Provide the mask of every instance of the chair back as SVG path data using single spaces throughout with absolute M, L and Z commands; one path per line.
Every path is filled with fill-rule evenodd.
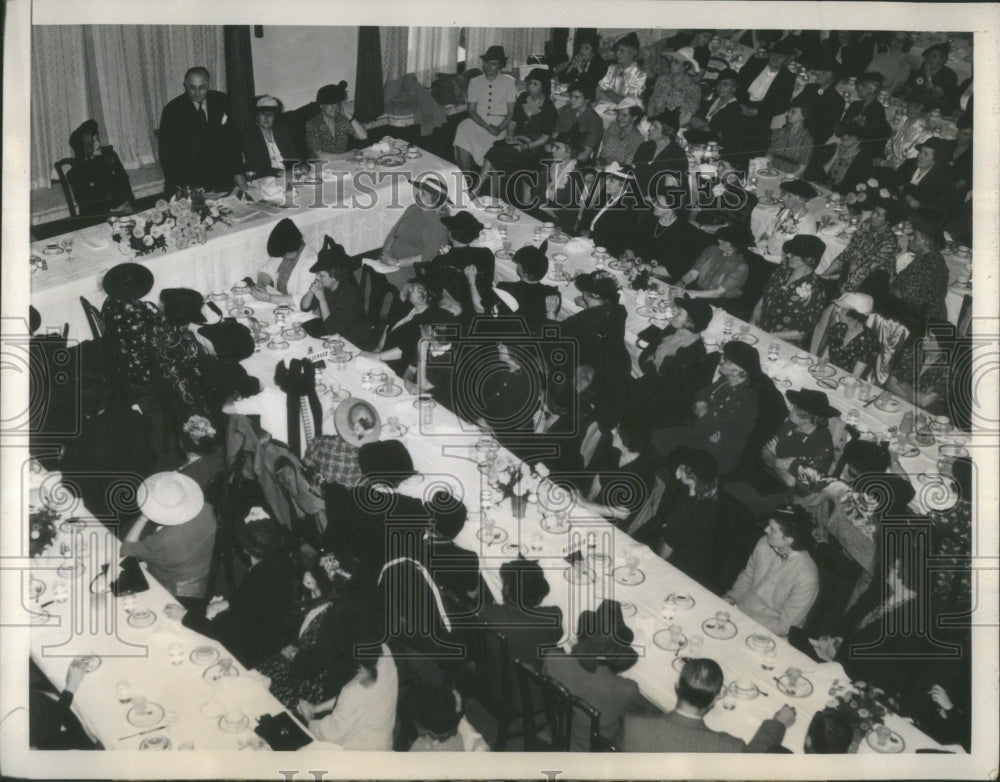
M 78 211 L 74 196 L 67 175 L 67 169 L 71 168 L 73 163 L 73 158 L 62 158 L 54 164 L 69 212 L 70 216 L 74 218 L 78 216 Z
M 748 266 L 748 275 L 741 295 L 735 299 L 721 302 L 721 306 L 731 314 L 744 320 L 749 320 L 754 308 L 762 295 L 764 288 L 777 266 L 764 259 L 760 254 L 746 250 L 744 256 Z
M 469 629 L 467 643 L 474 676 L 470 682 L 470 694 L 499 721 L 509 718 L 514 710 L 512 695 L 514 683 L 514 670 L 509 648 L 509 643 L 504 633 L 482 622 Z
M 390 283 L 384 274 L 375 271 L 366 264 L 361 267 L 360 285 L 364 310 L 367 321 L 372 326 L 375 333 L 380 335 L 386 328 L 393 306 L 397 300 L 399 293 L 395 286 Z
M 87 298 L 81 296 L 80 301 L 92 333 L 94 341 L 101 341 L 104 335 L 104 325 L 102 316 L 100 310 L 93 305 Z
M 524 728 L 524 751 L 570 751 L 574 696 L 554 679 L 535 670 L 531 664 L 519 659 L 515 664 L 522 701 L 522 721 Z M 536 725 L 535 716 L 539 712 L 544 713 L 545 725 Z M 543 737 L 547 727 L 548 740 Z

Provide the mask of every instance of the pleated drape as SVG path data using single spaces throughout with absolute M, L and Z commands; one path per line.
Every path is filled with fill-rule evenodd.
M 436 73 L 456 73 L 459 36 L 460 29 L 456 27 L 409 27 L 406 73 L 416 73 L 419 81 L 426 86 L 430 86 Z
M 466 42 L 467 58 L 467 68 L 480 68 L 480 59 L 490 46 L 497 45 L 503 46 L 507 55 L 509 68 L 524 66 L 529 55 L 534 54 L 544 55 L 545 51 L 545 43 L 549 36 L 549 28 L 468 28 Z
M 371 122 L 383 113 L 384 101 L 382 59 L 379 28 L 372 26 L 360 26 L 358 33 L 358 46 L 354 112 L 355 118 L 362 122 Z
M 248 126 L 254 121 L 253 110 L 255 91 L 251 47 L 251 27 L 244 25 L 226 25 L 224 29 L 224 51 L 227 91 L 231 113 L 231 120 L 239 130 Z
M 409 27 L 379 27 L 381 48 L 383 80 L 387 82 L 399 78 L 407 73 L 407 55 L 409 32 Z

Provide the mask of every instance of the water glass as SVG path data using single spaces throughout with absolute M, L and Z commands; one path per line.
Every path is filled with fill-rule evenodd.
M 885 746 L 890 738 L 892 731 L 887 727 L 883 725 L 878 725 L 875 727 L 876 741 L 879 746 Z
M 767 359 L 771 362 L 775 362 L 779 359 L 780 355 L 780 345 L 777 343 L 770 343 L 768 350 Z
M 793 690 L 796 688 L 798 681 L 802 674 L 801 669 L 794 667 L 790 667 L 786 669 L 785 675 L 788 687 Z
M 846 419 L 846 425 L 857 427 L 860 420 L 860 415 L 857 409 L 852 409 L 848 411 Z
M 529 543 L 530 551 L 534 554 L 541 554 L 544 548 L 544 540 L 543 536 L 540 532 L 532 533 Z
M 695 634 L 689 638 L 686 652 L 686 656 L 692 659 L 698 659 L 702 657 L 704 646 L 704 640 L 703 636 Z
M 126 680 L 121 680 L 116 685 L 116 692 L 119 703 L 126 704 L 132 701 L 132 694 L 130 682 Z
M 639 555 L 639 549 L 636 545 L 627 549 L 625 553 L 625 559 L 629 574 L 633 576 L 638 569 L 640 560 Z
M 184 659 L 184 652 L 182 644 L 178 643 L 172 643 L 169 648 L 168 653 L 171 664 L 176 666 L 182 664 Z
M 728 624 L 730 620 L 730 612 L 724 610 L 716 611 L 715 618 L 716 622 L 720 625 Z
M 681 643 L 683 636 L 683 627 L 678 624 L 670 624 L 667 629 L 668 630 L 670 643 L 675 646 Z
M 769 649 L 761 652 L 761 668 L 766 671 L 773 671 L 776 664 L 776 651 L 773 649 Z

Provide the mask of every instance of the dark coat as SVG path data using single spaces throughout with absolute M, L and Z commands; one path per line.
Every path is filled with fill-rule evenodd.
M 233 177 L 239 167 L 240 154 L 238 141 L 228 120 L 228 100 L 225 93 L 209 90 L 205 100 L 208 122 L 201 120 L 193 102 L 185 93 L 175 98 L 163 108 L 158 131 L 160 161 L 164 174 L 165 192 L 172 195 L 179 186 L 203 187 L 207 189 L 227 190 L 233 187 Z
M 737 96 L 742 103 L 757 109 L 758 115 L 755 121 L 769 126 L 772 119 L 787 110 L 794 91 L 795 77 L 788 69 L 782 69 L 773 80 L 762 101 L 755 103 L 749 100 L 747 93 L 748 89 L 768 64 L 768 59 L 753 58 L 744 65 L 738 74 L 739 90 Z
M 914 157 L 903 162 L 896 172 L 896 186 L 901 198 L 911 194 L 919 203 L 918 211 L 939 217 L 951 205 L 952 189 L 947 164 L 935 162 L 934 166 L 920 181 L 917 185 L 911 185 L 910 181 L 917 167 L 917 162 Z
M 818 94 L 819 87 L 815 84 L 807 84 L 796 99 L 806 105 L 808 114 L 805 125 L 817 145 L 826 144 L 835 133 L 845 111 L 845 101 L 843 97 L 832 85 L 826 88 L 822 95 Z
M 259 176 L 281 173 L 277 170 L 272 168 L 270 156 L 261 130 L 256 124 L 247 128 L 242 132 L 240 137 L 243 157 L 243 171 L 254 171 Z M 286 163 L 286 168 L 290 167 L 294 162 L 304 162 L 305 158 L 296 145 L 290 131 L 284 126 L 276 123 L 273 128 L 274 139 Z
M 66 175 L 81 216 L 102 215 L 108 214 L 112 208 L 133 200 L 133 195 L 129 178 L 117 154 L 111 146 L 102 147 L 102 153 L 85 160 L 74 160 Z

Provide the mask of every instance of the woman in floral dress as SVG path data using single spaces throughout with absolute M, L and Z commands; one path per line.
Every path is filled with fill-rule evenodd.
M 872 208 L 869 217 L 861 223 L 845 248 L 837 257 L 823 275 L 828 279 L 836 279 L 839 273 L 838 287 L 841 293 L 859 291 L 872 294 L 877 281 L 871 278 L 878 272 L 883 278 L 881 288 L 891 283 L 895 277 L 896 258 L 901 250 L 898 240 L 893 230 L 893 226 L 900 216 L 900 207 L 885 189 L 877 190 L 870 188 L 865 191 L 867 197 L 859 203 L 864 208 Z
M 907 255 L 912 256 L 912 260 L 901 269 L 897 269 L 897 274 L 889 291 L 907 305 L 916 322 L 947 321 L 948 317 L 946 302 L 949 280 L 949 271 L 945 261 L 938 248 L 943 244 L 943 236 L 939 225 L 924 217 L 915 216 L 911 218 L 913 232 L 909 242 L 908 253 L 899 259 L 900 265 L 906 262 Z
M 941 570 L 934 574 L 933 589 L 935 597 L 946 610 L 960 612 L 969 611 L 972 605 L 972 587 L 971 572 L 967 558 L 971 555 L 972 516 L 972 461 L 967 457 L 960 457 L 953 462 L 951 469 L 958 495 L 954 505 L 944 510 L 931 512 L 930 517 L 933 524 L 932 545 L 935 556 L 945 558 L 951 569 Z
M 680 127 L 685 127 L 693 114 L 698 111 L 701 101 L 701 88 L 696 75 L 701 69 L 694 57 L 693 48 L 684 47 L 669 54 L 669 71 L 659 76 L 656 80 L 648 102 L 647 111 L 649 116 L 658 116 L 666 110 L 678 110 Z
M 825 243 L 817 237 L 809 235 L 796 235 L 783 244 L 784 259 L 779 267 L 771 276 L 753 313 L 752 322 L 775 337 L 801 345 L 807 341 L 826 306 L 826 297 L 822 280 L 814 271 L 825 250 Z
M 821 348 L 820 355 L 829 359 L 833 364 L 854 375 L 861 376 L 867 368 L 873 366 L 877 356 L 879 346 L 873 331 L 866 326 L 867 320 L 873 310 L 873 300 L 871 296 L 859 293 L 848 293 L 836 300 L 835 322 L 829 326 L 825 338 L 825 345 Z

